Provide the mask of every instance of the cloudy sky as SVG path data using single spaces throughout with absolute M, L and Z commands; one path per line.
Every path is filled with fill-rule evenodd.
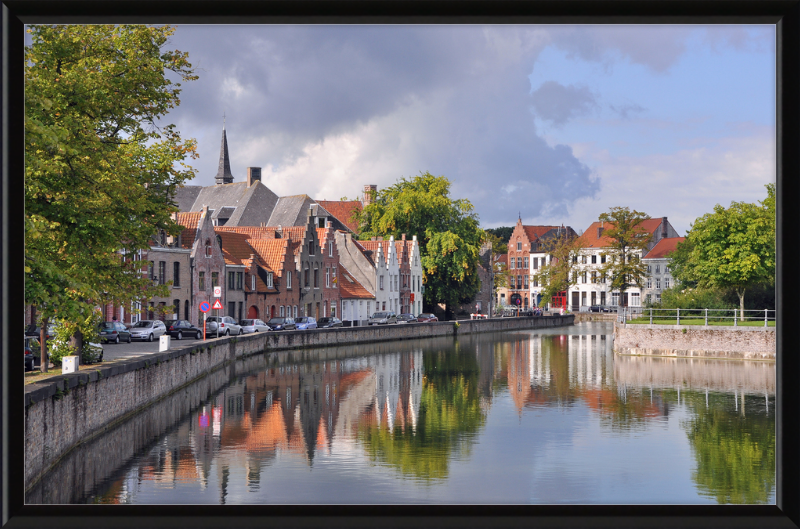
M 243 181 L 248 166 L 262 166 L 263 181 L 279 195 L 306 194 L 317 199 L 359 198 L 366 183 L 384 187 L 426 171 L 452 180 L 451 197 L 470 199 L 484 227 L 513 226 L 520 214 L 525 224 L 565 224 L 582 231 L 612 206 L 626 206 L 656 217 L 666 216 L 682 235 L 696 217 L 734 200 L 753 202 L 765 197 L 764 185 L 775 181 L 775 26 L 456 26 L 202 26 L 180 25 L 167 47 L 186 51 L 201 78 L 184 85 L 180 107 L 167 116 L 185 136 L 197 138 L 200 158 L 192 163 L 198 172 L 191 185 L 214 184 L 224 112 L 233 177 Z

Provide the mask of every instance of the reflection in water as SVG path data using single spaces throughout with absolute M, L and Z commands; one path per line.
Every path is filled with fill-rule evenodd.
M 269 354 L 238 362 L 223 381 L 204 386 L 191 405 L 175 406 L 186 399 L 165 399 L 167 413 L 156 405 L 135 420 L 146 421 L 148 436 L 107 466 L 73 470 L 88 455 L 78 450 L 68 465 L 71 481 L 86 480 L 69 495 L 57 487 L 40 486 L 26 494 L 28 503 L 211 503 L 774 503 L 775 463 L 774 405 L 775 375 L 773 363 L 614 357 L 610 325 L 593 323 L 568 328 L 450 338 Z M 124 425 L 109 433 L 111 441 L 127 435 Z

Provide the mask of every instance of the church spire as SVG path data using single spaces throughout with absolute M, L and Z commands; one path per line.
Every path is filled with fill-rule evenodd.
M 220 155 L 217 175 L 215 176 L 216 184 L 227 184 L 233 182 L 233 176 L 231 172 L 225 126 L 225 122 L 223 122 L 222 138 L 221 142 Z

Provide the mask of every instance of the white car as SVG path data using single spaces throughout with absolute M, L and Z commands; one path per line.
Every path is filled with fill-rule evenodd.
M 219 323 L 219 336 L 236 335 L 242 334 L 242 329 L 235 319 L 229 316 L 218 317 L 214 316 L 207 318 L 206 325 L 206 338 L 213 338 L 217 336 L 217 329 Z
M 266 332 L 270 330 L 270 327 L 266 323 L 259 319 L 244 319 L 240 321 L 241 330 L 243 334 L 255 333 L 256 332 Z
M 151 342 L 163 335 L 167 332 L 165 324 L 159 320 L 142 320 L 130 326 L 131 338 L 134 340 L 145 340 Z

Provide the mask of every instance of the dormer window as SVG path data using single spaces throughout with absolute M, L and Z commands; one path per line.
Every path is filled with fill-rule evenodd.
M 273 286 L 273 272 L 272 274 L 271 272 L 267 274 L 267 286 L 268 288 L 272 288 Z

